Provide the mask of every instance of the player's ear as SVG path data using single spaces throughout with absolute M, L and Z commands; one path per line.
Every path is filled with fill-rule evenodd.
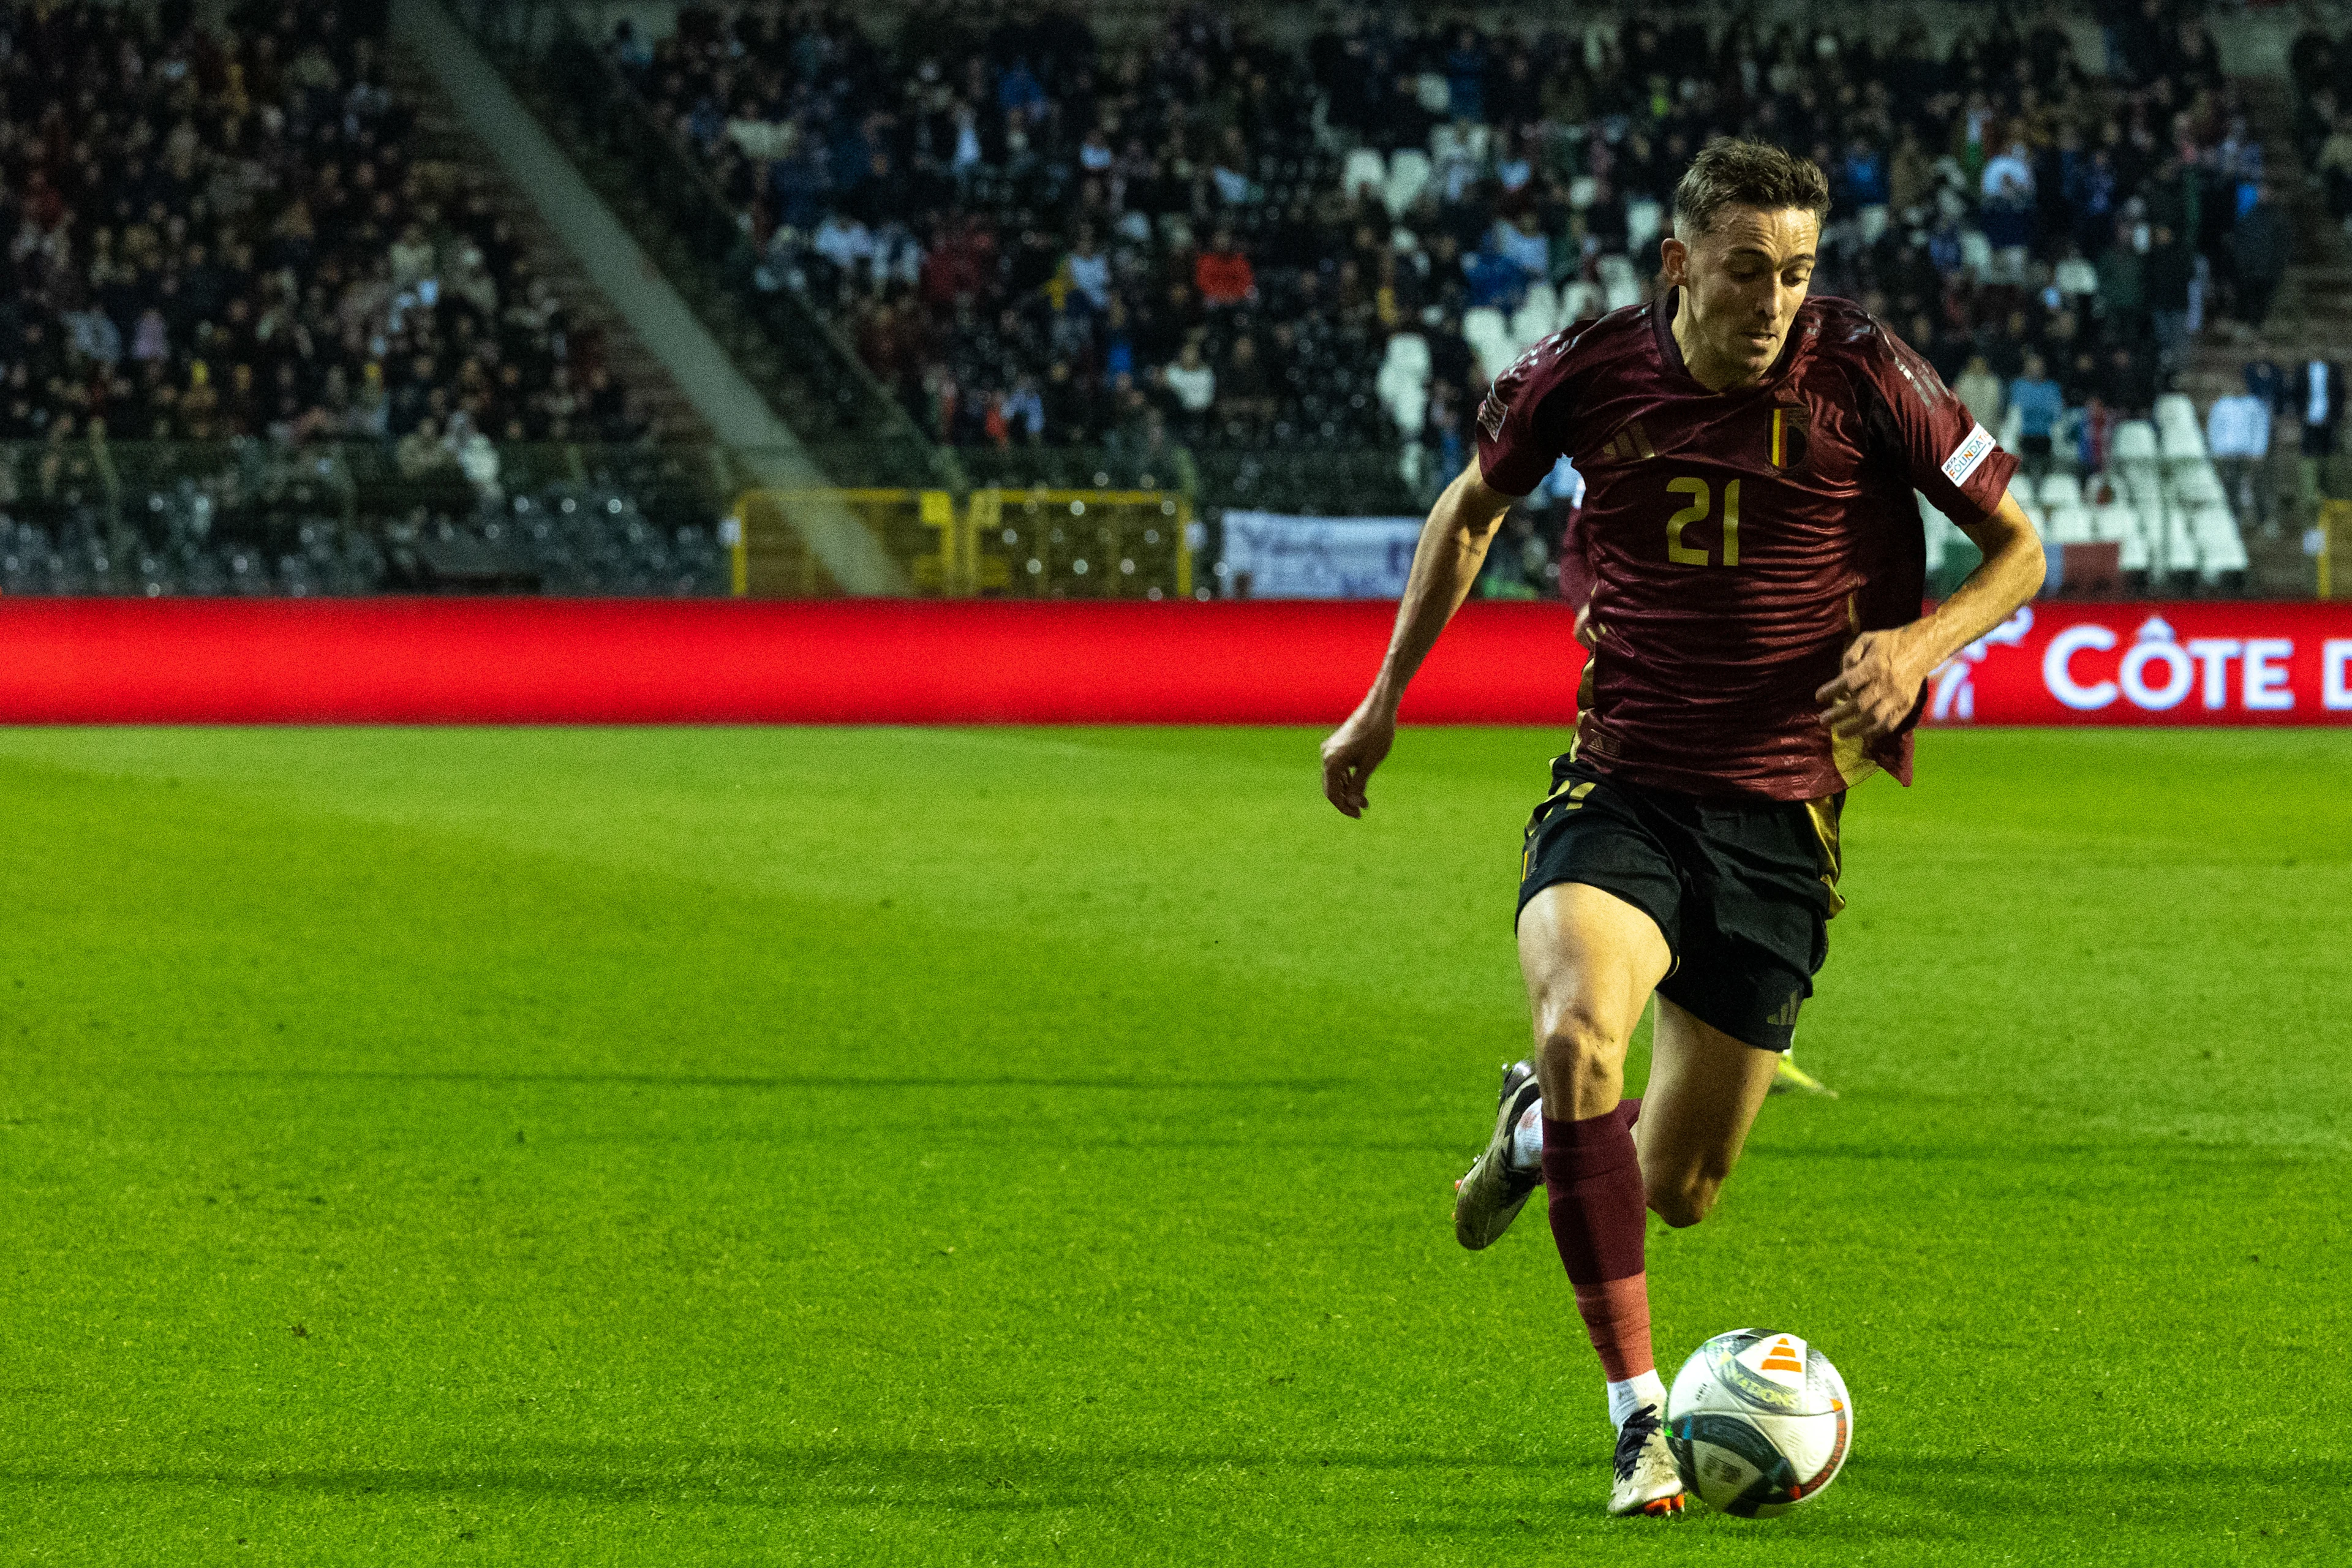
M 1679 286 L 1685 282 L 1689 251 L 1685 242 L 1670 234 L 1661 241 L 1662 274 L 1664 281 L 1670 286 Z

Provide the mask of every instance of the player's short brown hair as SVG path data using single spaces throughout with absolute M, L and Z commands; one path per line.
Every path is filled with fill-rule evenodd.
M 1818 223 L 1825 219 L 1830 206 L 1829 184 L 1822 169 L 1811 159 L 1766 143 L 1717 137 L 1701 150 L 1676 186 L 1673 206 L 1674 228 L 1678 235 L 1690 238 L 1707 232 L 1724 208 L 1736 205 L 1775 211 L 1793 208 L 1812 212 Z

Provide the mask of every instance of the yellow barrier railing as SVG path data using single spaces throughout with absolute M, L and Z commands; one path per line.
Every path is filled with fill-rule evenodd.
M 733 590 L 738 595 L 798 597 L 838 593 L 793 519 L 795 507 L 820 498 L 850 510 L 907 570 L 916 593 L 926 596 L 1118 599 L 1190 598 L 1194 589 L 1191 499 L 1183 492 L 1158 490 L 984 489 L 973 491 L 961 507 L 946 489 L 751 490 L 739 498 L 730 518 Z

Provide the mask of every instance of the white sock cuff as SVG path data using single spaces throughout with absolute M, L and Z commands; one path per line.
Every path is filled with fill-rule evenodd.
M 1619 1427 L 1644 1405 L 1655 1405 L 1662 1418 L 1667 1393 L 1655 1368 L 1630 1378 L 1606 1384 L 1610 1416 L 1612 1426 Z
M 1508 1163 L 1513 1169 L 1526 1171 L 1539 1169 L 1542 1162 L 1543 1138 L 1543 1102 L 1539 1097 L 1530 1104 L 1514 1125 Z

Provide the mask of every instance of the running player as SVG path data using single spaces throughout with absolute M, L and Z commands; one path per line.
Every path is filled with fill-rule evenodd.
M 1457 1190 L 1456 1235 L 1474 1248 L 1498 1237 L 1538 1183 L 1618 1426 L 1612 1513 L 1675 1513 L 1683 1495 L 1661 1428 L 1664 1394 L 1653 1357 L 1643 1251 L 1644 1206 L 1678 1227 L 1705 1218 L 1734 1164 L 1826 952 L 1826 921 L 1840 910 L 1838 822 L 1846 789 L 1875 770 L 1909 781 L 1912 735 L 1929 672 L 2033 595 L 2044 573 L 2041 542 L 2006 487 L 2016 466 L 1918 355 L 1853 303 L 1806 297 L 1829 188 L 1815 163 L 1766 145 L 1725 141 L 1703 150 L 1676 188 L 1661 298 L 1543 340 L 1497 378 L 1480 413 L 1478 455 L 1436 502 L 1423 534 L 1389 651 L 1367 697 L 1322 747 L 1325 794 L 1348 816 L 1365 810 L 1367 780 L 1391 749 L 1402 690 L 1466 594 L 1501 518 L 1567 454 L 1589 484 L 1580 532 L 1595 585 L 1579 631 L 1591 651 L 1581 682 L 1577 735 L 1527 827 L 1516 934 L 1534 1021 L 1534 1057 L 1507 1074 L 1493 1138 Z M 1915 489 L 1969 534 L 1984 562 L 1936 612 L 1924 616 L 1924 538 Z M 1645 1097 L 1622 1097 L 1628 1040 L 1654 992 L 1658 1015 Z

